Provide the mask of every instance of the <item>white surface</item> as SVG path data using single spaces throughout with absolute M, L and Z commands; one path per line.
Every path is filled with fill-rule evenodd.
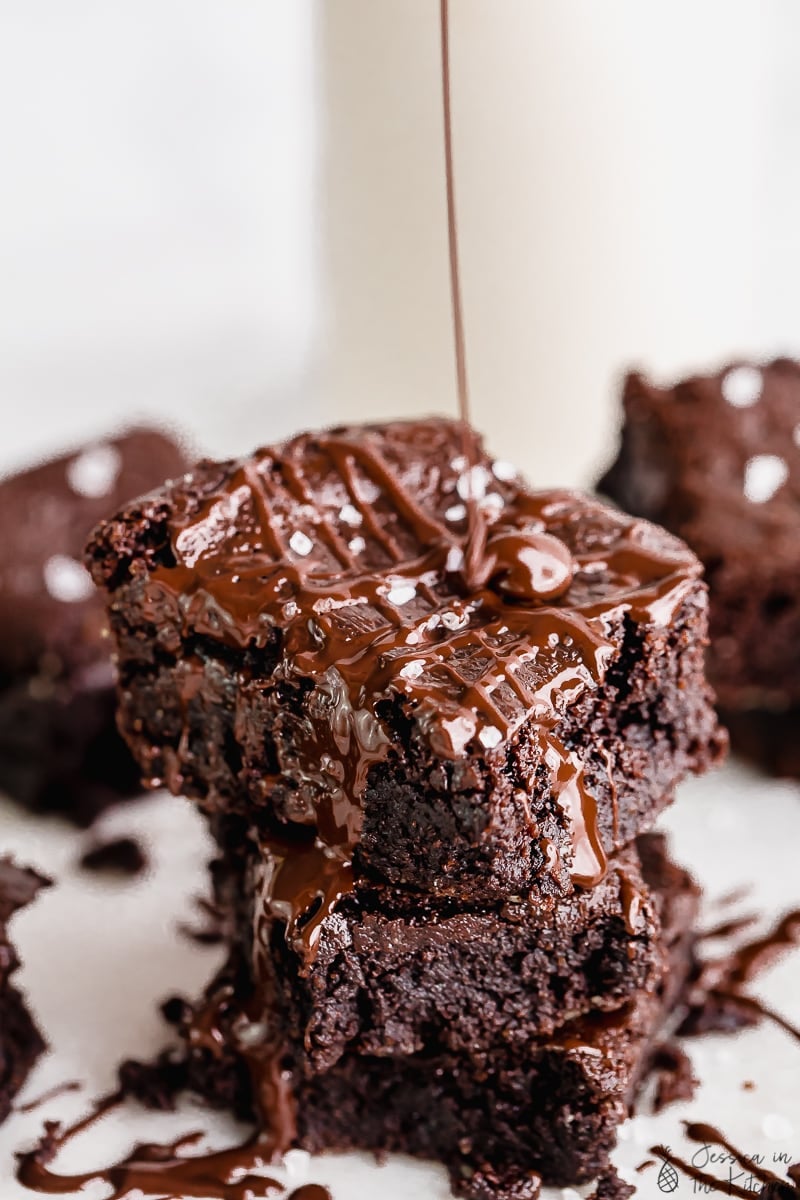
M 24 1200 L 32 1195 L 13 1181 L 13 1153 L 36 1138 L 45 1118 L 77 1116 L 90 1098 L 110 1088 L 118 1060 L 130 1055 L 145 1057 L 162 1047 L 167 1032 L 156 1012 L 157 1000 L 175 992 L 195 995 L 217 962 L 219 951 L 201 948 L 176 935 L 176 922 L 193 919 L 192 895 L 204 890 L 204 863 L 211 853 L 200 819 L 188 804 L 160 794 L 104 818 L 104 831 L 134 832 L 146 842 L 153 861 L 153 878 L 106 885 L 74 869 L 86 837 L 57 822 L 28 819 L 7 803 L 0 806 L 0 845 L 54 874 L 59 883 L 18 918 L 13 929 L 26 964 L 18 977 L 54 1048 L 32 1075 L 21 1100 L 33 1098 L 61 1080 L 80 1079 L 84 1090 L 55 1099 L 29 1114 L 15 1114 L 0 1130 L 0 1196 L 5 1200 Z M 736 765 L 685 786 L 664 823 L 673 831 L 676 856 L 694 869 L 708 892 L 706 917 L 709 924 L 735 912 L 756 911 L 768 917 L 800 903 L 800 787 L 766 780 Z M 616 1160 L 625 1172 L 633 1172 L 642 1198 L 658 1197 L 655 1168 L 638 1177 L 634 1173 L 654 1142 L 667 1142 L 676 1152 L 695 1152 L 681 1139 L 680 1117 L 716 1122 L 749 1154 L 800 1156 L 800 1046 L 768 1024 L 732 1038 L 717 1036 L 686 1042 L 703 1084 L 692 1104 L 670 1108 L 658 1118 L 642 1115 L 624 1125 Z M 396 1158 L 379 1168 L 366 1156 L 326 1157 L 305 1164 L 302 1156 L 292 1156 L 293 1172 L 331 1185 L 337 1200 L 406 1200 L 410 1196 L 439 1200 L 449 1194 L 442 1171 Z M 223 1145 L 238 1132 L 225 1118 L 186 1105 L 178 1115 L 144 1114 L 132 1108 L 105 1120 L 61 1157 L 66 1170 L 110 1160 L 137 1139 L 165 1140 L 189 1128 L 207 1129 L 210 1144 Z M 800 953 L 787 958 L 759 982 L 758 992 L 793 1021 L 800 1022 Z M 715 908 L 713 900 L 745 883 L 753 892 L 733 910 Z M 676 1196 L 692 1195 L 692 1183 L 683 1179 Z M 742 1090 L 744 1080 L 754 1080 L 756 1091 Z M 84 1194 L 101 1197 L 103 1188 Z

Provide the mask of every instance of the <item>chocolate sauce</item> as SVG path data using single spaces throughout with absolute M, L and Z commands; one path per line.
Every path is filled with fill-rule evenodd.
M 51 1169 L 50 1163 L 69 1141 L 98 1121 L 122 1101 L 121 1093 L 116 1093 L 99 1101 L 86 1117 L 63 1130 L 53 1122 L 46 1124 L 46 1133 L 35 1149 L 19 1156 L 17 1178 L 26 1188 L 50 1195 L 71 1195 L 81 1191 L 88 1183 L 101 1182 L 112 1188 L 107 1200 L 138 1200 L 143 1197 L 206 1198 L 210 1200 L 251 1200 L 284 1192 L 284 1185 L 274 1179 L 250 1174 L 253 1170 L 269 1166 L 275 1157 L 274 1142 L 269 1134 L 258 1131 L 240 1145 L 222 1151 L 185 1155 L 180 1152 L 196 1145 L 202 1133 L 189 1133 L 168 1144 L 139 1144 L 125 1157 L 112 1165 L 79 1174 L 63 1175 Z
M 703 962 L 689 992 L 689 1011 L 679 1031 L 684 1036 L 719 1029 L 733 1029 L 755 1024 L 762 1019 L 769 1019 L 800 1043 L 800 1026 L 795 1025 L 758 998 L 748 995 L 745 986 L 762 971 L 771 966 L 781 954 L 800 943 L 800 910 L 793 910 L 782 916 L 771 930 L 722 956 Z M 752 922 L 750 917 L 726 923 L 704 936 L 721 936 Z
M 286 1200 L 332 1200 L 331 1194 L 328 1188 L 322 1185 L 316 1184 L 307 1184 L 299 1187 L 292 1191 Z

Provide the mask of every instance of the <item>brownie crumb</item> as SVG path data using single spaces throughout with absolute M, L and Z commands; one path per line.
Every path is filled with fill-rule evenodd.
M 94 843 L 80 858 L 80 867 L 86 871 L 134 877 L 145 871 L 148 865 L 148 859 L 141 845 L 131 837 L 122 837 L 103 842 Z
M 125 1060 L 118 1069 L 118 1075 L 121 1093 L 126 1097 L 134 1099 L 147 1108 L 163 1111 L 174 1111 L 176 1096 L 187 1086 L 187 1068 L 185 1060 L 173 1058 L 169 1051 L 163 1051 L 153 1062 L 145 1063 L 135 1060 Z
M 694 1096 L 698 1081 L 694 1075 L 691 1061 L 683 1049 L 675 1042 L 667 1042 L 658 1046 L 653 1057 L 651 1070 L 656 1079 L 656 1088 L 654 1100 L 654 1111 L 658 1113 L 674 1102 L 691 1100 Z
M 756 1090 L 756 1083 L 752 1080 L 746 1080 L 742 1082 L 742 1089 L 746 1091 L 752 1091 Z
M 627 1200 L 635 1194 L 637 1188 L 621 1179 L 615 1168 L 611 1168 L 599 1177 L 596 1187 L 587 1200 Z
M 461 1180 L 452 1179 L 455 1191 L 466 1200 L 536 1200 L 540 1196 L 541 1184 L 541 1177 L 533 1172 L 517 1173 L 501 1176 L 493 1169 L 487 1165 L 482 1169 L 477 1170 Z

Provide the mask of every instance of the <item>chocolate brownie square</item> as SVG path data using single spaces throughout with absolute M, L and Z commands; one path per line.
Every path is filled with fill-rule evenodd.
M 14 1097 L 22 1086 L 31 1068 L 46 1046 L 29 1013 L 20 992 L 9 982 L 19 963 L 15 950 L 9 938 L 7 924 L 15 912 L 32 901 L 37 892 L 49 882 L 33 871 L 15 866 L 8 857 L 0 857 L 0 1123 L 8 1116 Z
M 112 800 L 138 789 L 138 771 L 115 727 L 114 679 L 103 607 L 82 562 L 85 540 L 100 517 L 162 481 L 166 476 L 183 470 L 183 454 L 171 440 L 158 433 L 142 430 L 89 446 L 0 482 L 3 521 L 0 530 L 0 789 L 35 811 L 57 811 L 85 825 Z
M 354 884 L 373 879 L 424 892 L 484 901 L 533 892 L 561 896 L 604 877 L 608 858 L 649 825 L 685 773 L 708 768 L 724 749 L 703 669 L 707 600 L 699 563 L 681 541 L 590 499 L 566 492 L 532 493 L 507 465 L 491 460 L 474 434 L 456 421 L 434 419 L 309 433 L 236 462 L 201 463 L 192 473 L 99 525 L 86 556 L 96 582 L 106 591 L 120 677 L 120 726 L 148 782 L 196 797 L 210 814 L 239 814 L 265 836 L 317 840 L 301 847 L 329 905 Z M 464 557 L 471 503 L 479 510 L 484 542 L 477 573 Z M 283 892 L 298 863 L 291 854 L 274 887 Z
M 690 378 L 672 387 L 657 387 L 636 373 L 628 378 L 623 392 L 624 420 L 619 456 L 598 486 L 628 511 L 658 521 L 686 540 L 703 561 L 711 594 L 709 672 L 723 711 L 735 715 L 736 744 L 780 764 L 783 733 L 789 743 L 796 741 L 800 685 L 800 364 L 784 358 L 763 366 L 739 362 L 711 376 Z
M 446 1163 L 456 1191 L 470 1195 L 511 1196 L 537 1173 L 548 1183 L 566 1185 L 584 1181 L 606 1168 L 619 1123 L 627 1116 L 666 1017 L 678 999 L 691 964 L 698 889 L 691 877 L 668 858 L 663 837 L 645 834 L 632 850 L 648 940 L 659 952 L 631 967 L 638 980 L 634 993 L 611 987 L 588 1009 L 582 981 L 590 961 L 578 947 L 587 930 L 585 912 L 565 900 L 554 906 L 563 925 L 546 944 L 547 913 L 528 912 L 529 931 L 499 934 L 493 962 L 477 936 L 471 970 L 464 922 L 389 918 L 370 923 L 345 906 L 325 923 L 314 961 L 277 942 L 256 911 L 256 959 L 234 941 L 231 961 L 196 1010 L 178 1008 L 180 1029 L 187 1048 L 189 1083 L 210 1101 L 250 1115 L 254 1106 L 284 1149 L 295 1144 L 312 1151 L 360 1149 L 409 1153 Z M 553 995 L 560 971 L 565 994 L 560 1015 L 547 1003 L 542 1013 L 537 998 Z M 521 979 L 514 979 L 512 938 L 516 937 Z M 276 1080 L 283 1080 L 283 1103 L 276 1106 Z M 569 950 L 571 920 L 576 950 Z

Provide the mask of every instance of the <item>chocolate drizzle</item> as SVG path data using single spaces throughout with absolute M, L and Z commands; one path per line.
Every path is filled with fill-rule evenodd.
M 724 956 L 707 960 L 699 966 L 688 995 L 689 1008 L 678 1032 L 686 1037 L 716 1030 L 731 1030 L 756 1024 L 763 1018 L 772 1021 L 800 1043 L 800 1028 L 775 1011 L 761 1000 L 746 993 L 746 986 L 760 973 L 771 966 L 781 954 L 800 944 L 800 910 L 792 910 L 782 916 L 770 931 L 745 943 Z M 738 921 L 732 920 L 709 932 L 706 936 L 724 936 L 751 923 L 752 918 L 748 917 Z

